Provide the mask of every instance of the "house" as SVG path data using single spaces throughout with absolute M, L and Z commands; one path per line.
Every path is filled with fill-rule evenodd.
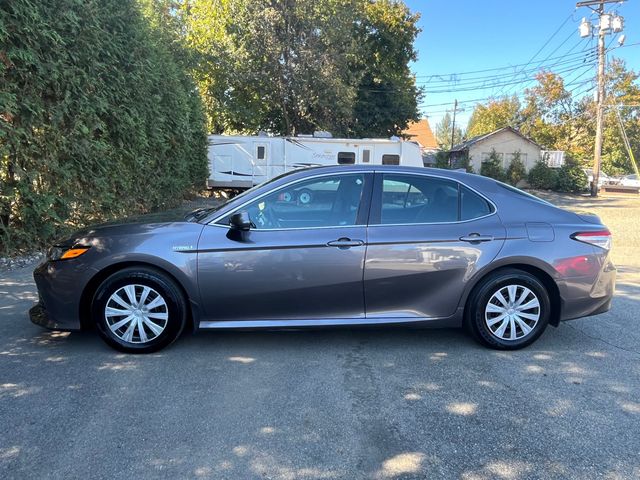
M 541 158 L 541 146 L 511 127 L 505 127 L 492 132 L 474 137 L 454 146 L 450 152 L 453 165 L 462 165 L 465 158 L 469 157 L 469 162 L 474 172 L 480 173 L 482 162 L 487 160 L 494 149 L 504 169 L 508 168 L 515 155 L 519 154 L 528 172 Z
M 425 118 L 415 122 L 411 122 L 408 126 L 406 130 L 402 132 L 402 136 L 411 141 L 415 142 L 419 145 L 423 160 L 424 166 L 435 164 L 435 155 L 440 149 L 427 119 Z

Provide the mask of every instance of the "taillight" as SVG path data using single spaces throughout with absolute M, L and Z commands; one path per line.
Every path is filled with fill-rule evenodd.
M 593 245 L 608 250 L 611 248 L 611 233 L 607 230 L 601 230 L 600 231 L 596 231 L 578 232 L 570 236 L 575 240 Z

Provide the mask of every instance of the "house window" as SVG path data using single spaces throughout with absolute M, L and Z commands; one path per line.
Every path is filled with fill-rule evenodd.
M 384 154 L 386 155 L 382 155 L 382 164 L 385 165 L 399 165 L 400 163 L 400 156 L 396 154 Z
M 510 153 L 506 155 L 506 160 L 504 163 L 504 168 L 508 168 L 512 162 L 518 155 L 515 153 Z M 527 154 L 525 153 L 520 153 L 519 157 L 525 166 L 527 165 Z
M 365 163 L 369 163 L 370 161 L 370 150 L 366 149 L 362 151 L 362 162 Z
M 491 152 L 483 152 L 481 155 L 481 160 L 483 163 L 489 161 L 491 156 Z M 504 154 L 502 153 L 496 152 L 495 155 L 499 162 L 502 163 L 504 158 Z
M 355 152 L 338 152 L 337 160 L 338 158 L 338 164 L 355 164 Z

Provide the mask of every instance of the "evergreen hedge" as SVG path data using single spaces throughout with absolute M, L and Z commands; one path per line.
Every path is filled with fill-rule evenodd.
M 123 215 L 138 213 L 178 203 L 189 192 L 204 185 L 207 174 L 205 123 L 198 94 L 169 41 L 160 31 L 152 29 L 134 0 L 11 0 L 0 7 L 0 243 L 1 253 L 48 244 L 68 229 Z

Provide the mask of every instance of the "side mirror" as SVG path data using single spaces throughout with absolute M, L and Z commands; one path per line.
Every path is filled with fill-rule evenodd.
M 252 225 L 252 223 L 248 212 L 244 210 L 236 212 L 232 215 L 229 220 L 229 224 L 232 229 L 242 231 L 249 231 Z

